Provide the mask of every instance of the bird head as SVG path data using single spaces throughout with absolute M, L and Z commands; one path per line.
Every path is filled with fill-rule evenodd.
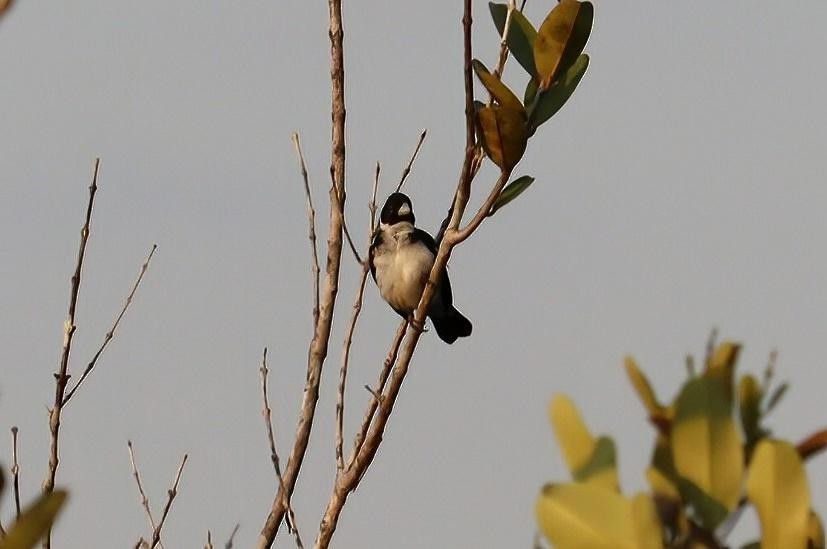
M 406 195 L 399 192 L 395 192 L 388 197 L 382 209 L 380 216 L 381 223 L 387 225 L 393 225 L 400 222 L 408 222 L 414 225 L 415 219 L 410 198 Z

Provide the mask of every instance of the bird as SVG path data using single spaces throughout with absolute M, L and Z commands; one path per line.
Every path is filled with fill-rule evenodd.
M 371 273 L 382 297 L 402 318 L 409 319 L 419 302 L 427 282 L 437 254 L 437 247 L 432 235 L 415 226 L 415 218 L 410 197 L 400 192 L 395 192 L 388 197 L 381 211 L 379 224 L 374 235 L 369 251 L 369 264 Z M 439 337 L 448 344 L 452 344 L 460 337 L 471 336 L 472 323 L 454 307 L 449 276 L 445 272 L 428 306 L 427 313 Z

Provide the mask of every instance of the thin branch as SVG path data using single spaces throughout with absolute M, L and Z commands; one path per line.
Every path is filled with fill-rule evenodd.
M 451 239 L 452 245 L 459 244 L 468 238 L 490 214 L 491 210 L 506 184 L 511 174 L 511 169 L 502 171 L 498 180 L 492 189 L 486 200 L 480 207 L 473 219 L 462 229 L 452 234 Z
M 208 528 L 207 533 L 207 541 L 204 547 L 204 549 L 214 549 L 214 547 L 212 543 L 211 534 L 210 530 Z
M 236 524 L 231 533 L 227 541 L 224 546 L 224 549 L 232 549 L 235 536 L 240 528 L 240 524 Z
M 13 440 L 12 451 L 12 466 L 11 470 L 13 477 L 13 488 L 15 503 L 16 517 L 19 521 L 21 510 L 19 480 L 19 475 L 20 469 L 18 461 L 18 426 L 12 426 L 11 431 Z
M 341 211 L 342 221 L 342 227 L 347 241 L 357 263 L 361 265 L 364 263 L 355 245 L 348 228 L 346 215 L 344 209 L 344 202 L 337 190 L 336 195 L 336 207 L 339 207 Z M 331 180 L 333 184 L 331 188 L 336 189 L 334 172 L 331 169 Z
M 104 340 L 89 362 L 86 368 L 77 382 L 63 399 L 63 407 L 67 404 L 80 386 L 92 371 L 101 355 L 112 339 L 119 324 L 133 300 L 135 294 L 149 266 L 151 260 L 158 246 L 154 244 L 145 261 L 140 268 L 139 274 L 113 324 L 105 336 Z
M 315 228 L 315 213 L 305 160 L 300 142 L 299 134 L 295 132 L 290 135 L 299 160 L 301 173 L 303 179 L 306 198 L 309 230 L 309 238 L 311 247 L 312 257 L 311 267 L 313 279 L 313 293 L 314 297 L 313 314 L 313 326 L 315 331 L 319 318 L 319 291 L 320 269 L 318 259 L 318 249 Z
M 164 507 L 161 518 L 159 522 L 153 531 L 152 539 L 149 545 L 150 549 L 153 549 L 160 544 L 160 538 L 161 530 L 169 513 L 171 506 L 177 494 L 179 484 L 183 469 L 188 458 L 188 454 L 184 454 L 182 461 L 178 469 L 173 486 L 168 492 L 168 498 Z
M 64 334 L 62 350 L 58 371 L 54 374 L 56 382 L 54 404 L 49 411 L 50 446 L 48 468 L 47 474 L 41 488 L 45 494 L 53 493 L 56 475 L 59 463 L 59 436 L 60 422 L 64 396 L 69 377 L 68 369 L 69 359 L 74 334 L 77 328 L 75 318 L 84 259 L 90 231 L 91 218 L 97 186 L 100 159 L 96 158 L 94 165 L 94 170 L 92 179 L 89 189 L 89 195 L 84 224 L 81 230 L 80 241 L 75 269 L 71 281 L 68 314 L 64 326 Z M 51 531 L 46 534 L 42 547 L 46 549 L 51 548 Z
M 267 366 L 267 349 L 266 346 L 263 352 L 262 363 L 260 370 L 262 381 L 263 406 L 262 413 L 265 423 L 270 449 L 270 453 L 271 459 L 279 485 L 279 490 L 284 499 L 284 505 L 287 511 L 287 522 L 288 528 L 295 538 L 297 546 L 301 549 L 303 547 L 297 525 L 294 512 L 290 503 L 289 497 L 285 489 L 284 482 L 281 470 L 279 457 L 276 449 L 274 432 L 271 418 L 272 414 L 269 402 L 267 384 L 269 370 Z
M 516 4 L 515 0 L 508 0 L 507 14 L 500 43 L 500 50 L 497 64 L 493 74 L 498 78 L 501 78 L 508 57 L 509 49 L 507 43 L 507 38 L 513 18 L 512 17 L 515 10 L 516 12 Z
M 141 499 L 141 503 L 147 517 L 150 526 L 150 530 L 154 532 L 156 527 L 155 521 L 153 517 L 149 503 L 149 500 L 144 490 L 134 456 L 133 445 L 130 439 L 127 444 L 132 472 L 134 478 L 136 482 L 139 493 Z
M 427 129 L 423 129 L 423 130 L 419 137 L 417 144 L 413 153 L 407 165 L 404 169 L 402 173 L 400 181 L 396 188 L 396 192 L 400 191 L 410 173 L 412 166 L 418 154 L 423 143 L 427 133 Z
M 338 470 L 343 470 L 345 465 L 343 455 L 343 430 L 345 393 L 347 373 L 349 364 L 351 345 L 356 326 L 362 307 L 365 287 L 370 267 L 369 261 L 363 261 L 357 291 L 352 310 L 351 318 L 345 335 L 336 404 L 336 421 L 335 452 Z M 372 193 L 372 198 L 369 204 L 369 219 L 367 241 L 367 247 L 370 248 L 376 224 L 375 216 L 377 208 L 376 201 L 379 179 L 379 164 L 377 164 Z
M 355 459 L 362 447 L 380 399 L 376 397 L 382 393 L 398 354 L 399 349 L 405 335 L 408 325 L 407 320 L 404 320 L 399 326 L 392 342 L 391 347 L 382 367 L 377 384 L 376 388 L 368 391 L 375 397 L 368 406 L 359 432 L 356 436 L 354 442 L 354 447 L 348 461 L 348 469 L 352 466 Z
M 325 291 L 320 303 L 320 316 L 310 345 L 306 380 L 294 444 L 283 475 L 285 487 L 288 495 L 292 494 L 307 449 L 315 415 L 323 364 L 327 356 L 333 314 L 337 297 L 342 248 L 343 222 L 343 212 L 346 198 L 345 187 L 345 164 L 346 154 L 345 131 L 345 82 L 342 14 L 341 0 L 329 0 L 329 35 L 331 46 L 331 110 L 332 120 L 331 143 L 331 170 L 333 174 L 333 184 L 329 194 L 331 203 L 327 253 Z M 271 547 L 285 513 L 284 499 L 278 492 L 275 497 L 256 546 L 261 549 Z

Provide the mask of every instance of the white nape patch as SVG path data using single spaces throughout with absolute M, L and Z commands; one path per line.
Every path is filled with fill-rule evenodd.
M 409 215 L 412 211 L 410 207 L 407 203 L 403 203 L 400 207 L 397 213 L 401 216 L 405 216 Z

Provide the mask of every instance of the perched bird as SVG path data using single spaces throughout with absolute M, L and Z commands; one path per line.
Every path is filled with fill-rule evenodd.
M 379 225 L 369 251 L 370 269 L 382 297 L 402 318 L 409 318 L 419 302 L 434 263 L 437 251 L 435 241 L 431 235 L 415 226 L 415 220 L 411 200 L 403 193 L 395 192 L 389 196 L 381 212 Z M 447 343 L 451 344 L 459 337 L 468 337 L 472 331 L 472 324 L 452 305 L 452 293 L 448 274 L 444 273 L 427 310 L 438 336 Z

